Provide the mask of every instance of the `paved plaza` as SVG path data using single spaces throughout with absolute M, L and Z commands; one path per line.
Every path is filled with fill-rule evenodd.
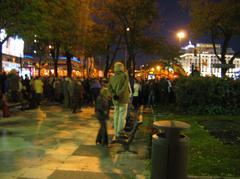
M 111 144 L 109 148 L 105 148 L 100 145 L 95 145 L 95 139 L 99 125 L 97 120 L 94 116 L 94 108 L 84 108 L 81 113 L 74 114 L 68 109 L 64 109 L 60 106 L 45 106 L 34 110 L 18 111 L 13 112 L 12 117 L 8 118 L 0 118 L 0 130 L 1 134 L 0 143 L 0 179 L 11 179 L 15 178 L 20 179 L 42 179 L 46 178 L 53 179 L 93 179 L 97 178 L 106 179 L 131 178 L 144 178 L 142 175 L 146 167 L 146 159 L 147 147 L 145 142 L 137 135 L 131 147 L 139 153 L 133 154 L 127 152 L 119 154 L 116 152 L 123 148 L 120 144 Z M 113 133 L 111 126 L 112 121 L 110 120 L 108 125 L 110 140 Z

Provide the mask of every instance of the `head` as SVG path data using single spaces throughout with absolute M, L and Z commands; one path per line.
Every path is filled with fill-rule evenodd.
M 124 64 L 120 62 L 116 62 L 114 65 L 114 70 L 115 74 L 117 72 L 124 72 Z

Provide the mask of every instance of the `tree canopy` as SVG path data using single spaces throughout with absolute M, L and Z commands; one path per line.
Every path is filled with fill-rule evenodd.
M 2 46 L 5 41 L 11 36 L 19 35 L 20 36 L 25 38 L 26 39 L 33 38 L 35 33 L 43 29 L 44 29 L 41 23 L 42 22 L 40 13 L 41 14 L 43 12 L 42 5 L 42 1 L 34 0 L 19 0 L 15 1 L 11 0 L 1 0 L 0 3 L 0 30 L 4 29 L 6 32 L 7 36 L 1 39 L 0 44 L 0 71 L 2 71 Z
M 151 25 L 157 20 L 161 19 L 158 15 L 157 1 L 147 0 L 123 0 L 119 1 L 109 0 L 87 0 L 83 1 L 75 0 L 53 0 L 49 1 L 45 0 L 0 0 L 0 29 L 5 29 L 9 36 L 18 35 L 32 43 L 36 33 L 39 42 L 43 47 L 40 49 L 47 49 L 48 45 L 52 45 L 51 53 L 53 58 L 55 75 L 57 77 L 57 67 L 59 54 L 63 54 L 67 56 L 68 75 L 71 76 L 71 56 L 92 57 L 101 56 L 106 59 L 105 68 L 107 72 L 118 55 L 119 51 L 125 51 L 127 55 L 127 67 L 130 73 L 134 73 L 136 61 L 136 55 L 140 53 L 153 53 L 158 54 L 162 50 L 166 52 L 166 46 L 162 45 L 166 42 L 162 37 L 152 35 L 154 31 L 150 30 Z M 0 42 L 3 44 L 7 37 Z

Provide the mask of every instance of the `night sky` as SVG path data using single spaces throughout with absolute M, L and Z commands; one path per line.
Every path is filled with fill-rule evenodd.
M 188 33 L 188 24 L 190 20 L 190 19 L 186 11 L 181 8 L 177 0 L 158 0 L 159 15 L 163 22 L 162 23 L 160 27 L 160 34 L 166 38 L 169 43 L 175 45 L 179 45 L 179 42 L 176 36 L 176 33 L 180 30 L 186 30 Z M 148 63 L 148 61 L 156 60 L 158 60 L 153 58 L 155 57 L 149 56 L 142 56 L 142 53 L 139 57 L 138 55 L 136 61 L 139 66 L 142 64 Z M 193 40 L 189 36 L 183 40 L 182 45 L 183 45 L 187 44 L 189 40 Z
M 192 34 L 190 29 L 189 28 L 190 18 L 186 10 L 183 9 L 178 2 L 180 0 L 156 0 L 158 1 L 160 17 L 163 18 L 163 23 L 161 26 L 160 30 L 160 34 L 164 36 L 170 44 L 177 45 L 179 45 L 179 42 L 176 36 L 176 33 L 180 30 L 184 30 L 187 32 L 187 36 L 182 42 L 182 46 L 183 46 L 187 45 L 190 40 L 193 44 L 200 43 L 211 43 L 210 37 L 207 36 L 198 38 L 196 39 Z M 237 52 L 240 48 L 239 41 L 240 43 L 240 38 L 234 38 L 230 44 L 230 47 L 234 49 Z M 145 56 L 138 56 L 137 63 L 139 65 L 146 63 L 150 60 L 156 60 L 151 57 Z
M 190 20 L 190 19 L 186 11 L 181 8 L 178 2 L 178 0 L 158 0 L 159 4 L 159 9 L 160 15 L 163 19 L 162 29 L 161 32 L 166 38 L 166 39 L 172 43 L 176 44 L 178 43 L 178 39 L 176 38 L 176 34 L 179 30 L 183 29 L 187 31 L 190 31 L 186 28 L 188 28 L 188 24 Z M 185 40 L 187 41 L 191 39 L 192 38 L 188 36 Z
M 188 33 L 187 36 L 183 42 L 182 45 L 187 45 L 187 43 L 191 40 L 193 44 L 200 43 L 211 43 L 210 37 L 207 36 L 198 38 L 197 39 L 193 37 L 189 28 L 188 25 L 190 22 L 190 18 L 186 10 L 183 9 L 178 2 L 180 0 L 158 0 L 159 4 L 159 8 L 160 16 L 164 18 L 164 24 L 163 24 L 161 32 L 166 38 L 170 43 L 178 45 L 178 39 L 176 38 L 176 34 L 179 30 L 183 29 L 184 30 Z M 230 43 L 230 47 L 234 49 L 234 50 L 239 52 L 240 48 L 239 41 L 240 43 L 240 38 L 235 37 Z

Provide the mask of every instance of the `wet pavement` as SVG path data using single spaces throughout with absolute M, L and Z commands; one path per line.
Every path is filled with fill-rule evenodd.
M 131 148 L 139 153 L 133 154 L 127 152 L 119 154 L 117 152 L 123 147 L 119 144 L 114 144 L 107 148 L 95 144 L 95 139 L 99 126 L 97 119 L 94 116 L 94 108 L 84 108 L 82 113 L 72 114 L 70 110 L 64 109 L 60 106 L 48 106 L 32 110 L 28 110 L 21 112 L 16 112 L 9 118 L 0 118 L 0 179 L 11 179 L 15 178 L 22 179 L 46 178 L 53 179 L 77 179 L 86 178 L 90 179 L 99 178 L 105 179 L 132 178 L 140 177 L 146 167 L 145 166 L 147 146 L 140 138 L 136 137 Z M 111 119 L 108 125 L 110 139 L 113 134 L 111 127 Z

